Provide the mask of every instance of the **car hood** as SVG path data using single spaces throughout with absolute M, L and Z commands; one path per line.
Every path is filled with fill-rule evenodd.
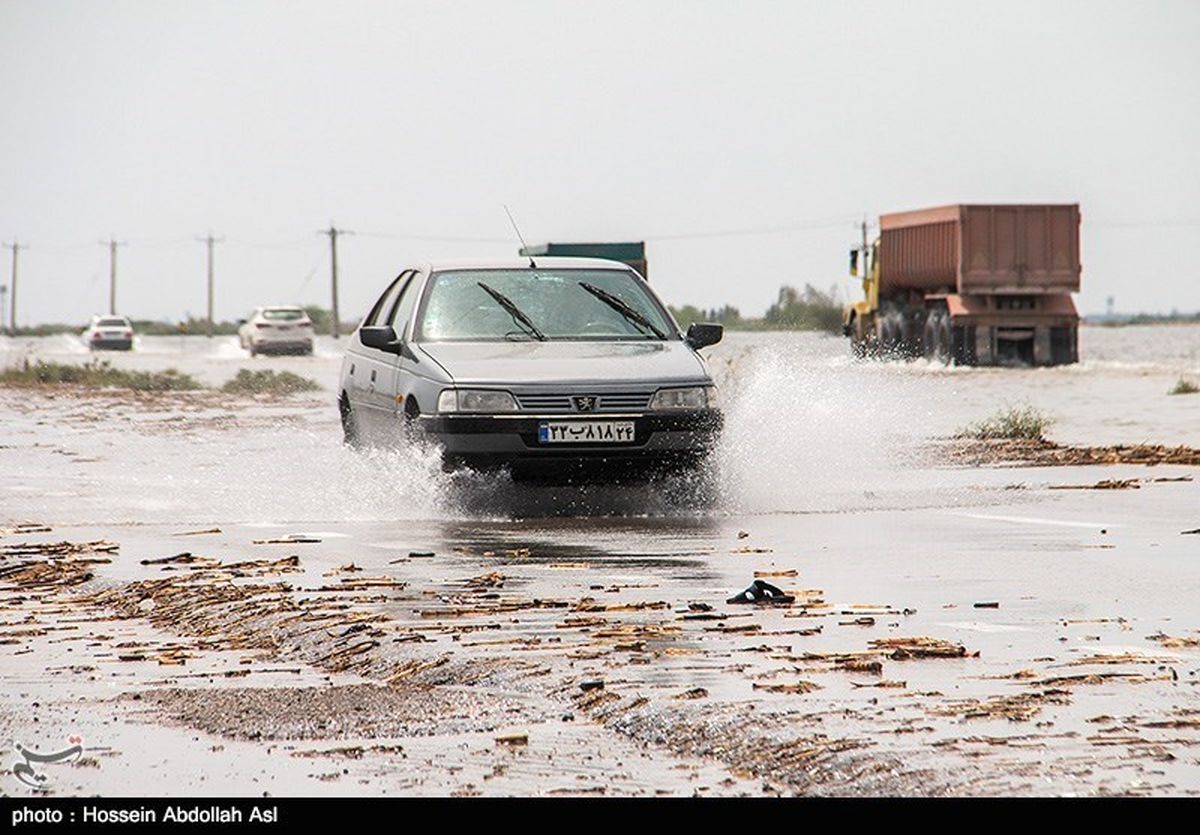
M 709 375 L 701 359 L 682 341 L 673 340 L 664 342 L 608 342 L 532 341 L 492 343 L 423 343 L 419 347 L 445 369 L 456 384 L 513 385 L 532 385 L 581 382 L 635 384 L 642 382 L 657 384 L 708 381 Z

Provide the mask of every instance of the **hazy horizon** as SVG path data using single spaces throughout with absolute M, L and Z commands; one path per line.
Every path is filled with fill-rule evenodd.
M 514 255 L 517 246 L 502 207 L 510 205 L 528 240 L 647 240 L 650 281 L 671 305 L 733 306 L 759 316 L 784 284 L 852 292 L 845 259 L 863 215 L 958 202 L 1079 202 L 1083 213 L 1083 290 L 1076 298 L 1081 314 L 1102 312 L 1110 295 L 1121 312 L 1200 311 L 1200 285 L 1179 266 L 1200 232 L 1200 4 L 1192 2 L 624 3 L 23 2 L 0 0 L 0 76 L 6 89 L 0 240 L 30 245 L 20 253 L 19 322 L 79 322 L 108 308 L 108 236 L 119 239 L 118 309 L 130 317 L 172 320 L 205 314 L 204 233 L 216 233 L 216 318 L 232 319 L 263 303 L 329 304 L 329 240 L 317 232 L 333 223 L 357 233 L 339 240 L 341 318 L 360 316 L 389 278 L 409 262 L 453 256 Z M 10 250 L 3 249 L 0 284 L 9 284 Z

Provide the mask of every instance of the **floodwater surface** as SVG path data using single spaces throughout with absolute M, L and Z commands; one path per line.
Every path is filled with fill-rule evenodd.
M 342 343 L 321 339 L 314 357 L 249 358 L 231 338 L 141 337 L 132 353 L 102 356 L 122 368 L 183 370 L 216 387 L 243 368 L 286 369 L 318 381 L 323 391 L 283 398 L 244 398 L 212 392 L 142 395 L 62 389 L 0 389 L 0 571 L 30 557 L 16 545 L 109 542 L 117 548 L 44 557 L 60 569 L 100 556 L 87 573 L 2 590 L 0 731 L 49 747 L 78 730 L 98 754 L 50 775 L 59 793 L 141 794 L 149 759 L 180 775 L 163 793 L 559 794 L 825 793 L 832 794 L 1194 794 L 1200 791 L 1200 561 L 1200 489 L 1190 466 L 972 467 L 949 466 L 930 445 L 1008 405 L 1033 405 L 1055 419 L 1048 436 L 1063 443 L 1200 445 L 1200 395 L 1168 395 L 1178 377 L 1200 378 L 1200 327 L 1083 328 L 1080 365 L 1054 369 L 974 369 L 851 360 L 844 340 L 810 334 L 733 334 L 707 353 L 721 389 L 728 429 L 707 472 L 633 487 L 512 485 L 503 474 L 443 473 L 435 451 L 417 446 L 357 452 L 342 446 L 334 398 Z M 89 361 L 77 338 L 0 339 L 0 366 L 31 359 Z M 763 608 L 725 602 L 758 576 L 796 596 L 792 606 Z M 296 707 L 318 698 L 332 722 Z M 1104 481 L 1124 482 L 1126 489 L 1073 489 Z M 239 763 L 253 763 L 254 783 L 239 779 Z M 23 791 L 6 774 L 3 792 Z

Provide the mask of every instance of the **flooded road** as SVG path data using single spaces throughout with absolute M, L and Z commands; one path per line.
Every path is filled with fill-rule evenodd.
M 854 363 L 843 340 L 807 334 L 733 334 L 709 353 L 727 412 L 727 431 L 703 491 L 684 479 L 631 488 L 514 486 L 502 476 L 442 473 L 435 453 L 420 449 L 356 452 L 342 447 L 334 397 L 341 346 L 325 339 L 313 357 L 249 358 L 231 338 L 143 338 L 132 353 L 103 356 L 118 366 L 147 370 L 175 367 L 215 387 L 243 368 L 283 368 L 316 380 L 324 391 L 284 398 L 236 397 L 211 391 L 160 394 L 0 389 L 0 665 L 0 734 L 48 750 L 75 733 L 85 739 L 87 765 L 48 767 L 48 791 L 139 795 L 154 768 L 170 767 L 178 794 L 764 794 L 1200 794 L 1200 536 L 1200 487 L 1190 466 L 970 467 L 949 465 L 930 445 L 1003 406 L 1031 404 L 1056 418 L 1049 437 L 1068 444 L 1156 443 L 1200 447 L 1200 396 L 1166 395 L 1179 376 L 1200 377 L 1200 327 L 1083 328 L 1080 366 L 1050 369 L 948 369 L 917 363 Z M 24 357 L 86 362 L 88 352 L 72 337 L 0 341 L 0 366 Z M 759 577 L 796 596 L 792 606 L 757 607 L 725 602 Z M 1126 490 L 1073 489 L 1105 480 L 1129 483 Z M 39 543 L 75 543 L 63 553 L 38 552 Z M 26 791 L 5 774 L 0 792 Z

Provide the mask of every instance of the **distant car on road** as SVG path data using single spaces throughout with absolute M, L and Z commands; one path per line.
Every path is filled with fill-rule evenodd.
M 249 351 L 251 355 L 274 353 L 312 354 L 314 339 L 313 324 L 305 310 L 297 306 L 257 307 L 249 318 L 240 322 L 238 333 L 241 347 Z
M 599 259 L 545 257 L 515 261 L 435 262 L 406 269 L 388 285 L 349 341 L 341 369 L 339 403 L 347 443 L 394 444 L 417 431 L 440 442 L 445 467 L 508 468 L 515 477 L 562 477 L 577 471 L 599 469 L 622 477 L 698 465 L 716 443 L 722 424 L 714 383 L 698 350 L 723 338 L 720 324 L 693 324 L 685 336 L 643 278 L 625 264 Z
M 82 338 L 91 350 L 132 350 L 134 333 L 132 324 L 127 317 L 111 315 L 107 316 L 94 315 L 91 319 L 89 325 L 82 333 Z

